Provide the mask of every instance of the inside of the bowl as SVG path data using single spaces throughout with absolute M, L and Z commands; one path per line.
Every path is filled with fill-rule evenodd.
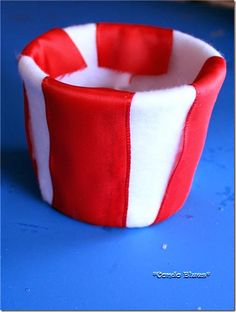
M 96 39 L 94 53 L 95 62 L 91 62 L 85 68 L 64 74 L 55 79 L 65 83 L 77 86 L 114 88 L 119 90 L 138 91 L 146 91 L 160 89 L 169 88 L 192 83 L 198 74 L 206 60 L 210 57 L 219 54 L 214 48 L 202 41 L 191 36 L 178 31 L 174 31 L 168 34 L 171 38 L 164 40 L 157 39 L 158 34 L 153 33 L 153 38 L 142 38 L 146 50 L 141 48 L 139 44 L 136 44 L 135 49 L 130 44 L 128 40 L 133 40 L 132 36 L 138 35 L 142 37 L 142 33 L 130 33 L 129 29 L 128 39 L 123 37 L 128 35 L 125 31 L 121 32 L 120 37 L 114 39 L 120 39 L 120 45 L 116 41 L 115 48 L 112 40 L 112 36 L 108 35 L 107 43 L 102 42 L 105 47 L 102 51 L 99 45 L 98 35 L 96 33 Z M 118 66 L 121 62 L 125 63 L 126 60 L 131 69 L 135 67 L 135 62 L 139 61 L 144 64 L 143 69 L 135 72 L 119 70 L 126 67 Z M 72 38 L 73 34 L 77 30 L 69 28 L 65 29 Z M 103 64 L 101 64 L 101 53 L 105 54 Z M 106 68 L 106 58 L 110 58 L 111 61 Z M 88 50 L 94 44 L 88 44 Z M 162 66 L 162 70 L 158 71 L 158 67 Z M 145 74 L 145 65 L 147 68 L 147 74 Z M 144 31 L 143 36 L 148 36 Z M 124 59 L 120 60 L 119 55 Z M 145 59 L 148 57 L 148 64 Z M 111 52 L 106 52 L 106 48 Z M 149 48 L 152 50 L 150 54 Z M 155 40 L 158 40 L 156 45 Z M 123 47 L 126 43 L 126 48 Z M 163 69 L 163 62 L 165 68 Z
M 23 50 L 22 55 L 30 56 L 44 73 L 64 83 L 76 86 L 108 88 L 137 92 L 170 88 L 193 83 L 206 60 L 211 57 L 220 55 L 215 49 L 206 43 L 194 37 L 178 31 L 143 25 L 114 24 L 110 23 L 100 23 L 69 27 L 62 29 L 54 29 L 37 38 Z

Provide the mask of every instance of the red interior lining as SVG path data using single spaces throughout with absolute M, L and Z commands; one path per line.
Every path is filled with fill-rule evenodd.
M 52 77 L 56 77 L 66 73 L 75 71 L 86 67 L 87 66 L 81 54 L 70 38 L 63 29 L 53 29 L 40 36 L 34 40 L 28 45 L 25 48 L 22 52 L 22 55 L 30 56 L 43 71 Z
M 122 24 L 102 23 L 97 23 L 97 36 L 98 64 L 99 66 L 125 72 L 129 72 L 138 75 L 160 75 L 166 73 L 168 70 L 168 66 L 172 48 L 172 39 L 173 33 L 171 29 L 165 29 L 151 26 Z
M 97 42 L 98 64 L 99 66 L 130 73 L 138 75 L 160 75 L 167 72 L 172 48 L 172 30 L 155 27 L 151 26 L 122 24 L 100 23 L 97 26 L 96 36 Z M 57 28 L 49 31 L 40 36 L 27 45 L 21 54 L 32 57 L 34 60 L 43 71 L 54 78 L 63 74 L 75 71 L 87 67 L 86 63 L 81 54 L 73 42 L 64 30 Z

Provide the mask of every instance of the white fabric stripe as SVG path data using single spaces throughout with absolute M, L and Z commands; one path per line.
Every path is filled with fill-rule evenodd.
M 78 49 L 83 57 L 88 67 L 92 66 L 93 67 L 97 67 L 97 58 L 96 37 L 96 24 L 84 24 L 86 25 L 73 26 L 64 28 L 63 30 L 67 33 Z
M 127 217 L 127 227 L 137 227 L 148 226 L 154 222 L 158 213 L 173 167 L 178 150 L 187 114 L 196 97 L 196 91 L 194 87 L 185 85 L 167 90 L 161 90 L 145 92 L 139 92 L 135 94 L 131 102 L 130 121 L 131 149 L 131 165 L 130 174 L 129 195 Z
M 42 196 L 44 200 L 50 204 L 52 203 L 53 195 L 53 191 L 51 177 L 49 167 L 49 156 L 50 146 L 48 126 L 47 124 L 45 108 L 45 102 L 43 93 L 42 88 L 42 81 L 45 76 L 47 76 L 37 65 L 31 57 L 25 56 L 21 56 L 19 62 L 19 71 L 24 82 L 28 99 L 29 105 L 30 126 L 32 141 L 33 155 L 37 163 L 39 184 Z

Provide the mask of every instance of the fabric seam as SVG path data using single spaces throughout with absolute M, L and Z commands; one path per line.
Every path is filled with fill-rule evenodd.
M 131 164 L 130 166 L 131 160 L 131 148 L 130 129 L 130 109 L 132 98 L 131 96 L 131 100 L 129 104 L 127 105 L 126 110 L 125 126 L 126 128 L 126 147 L 127 151 L 126 152 L 127 156 L 126 170 L 125 189 L 125 194 L 124 207 L 122 219 L 122 227 L 126 227 L 126 221 L 128 206 L 128 194 L 130 174 L 130 170 Z

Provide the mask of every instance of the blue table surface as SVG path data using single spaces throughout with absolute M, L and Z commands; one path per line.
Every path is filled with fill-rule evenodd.
M 205 3 L 149 2 L 2 2 L 2 309 L 58 309 L 62 310 L 91 309 L 134 309 L 229 310 L 234 308 L 234 172 L 233 167 L 234 155 L 234 86 L 233 10 L 209 5 Z M 16 57 L 23 47 L 36 36 L 52 28 L 97 21 L 112 21 L 149 24 L 175 28 L 194 35 L 210 43 L 225 55 L 227 62 L 227 76 L 216 103 L 210 124 L 205 148 L 195 176 L 190 195 L 182 209 L 171 218 L 157 225 L 141 229 L 120 229 L 94 226 L 76 221 L 59 213 L 41 200 L 27 151 L 24 129 L 22 85 L 18 74 Z M 170 272 L 178 271 L 210 272 L 210 276 L 204 279 L 197 278 L 159 279 L 153 276 L 153 271 Z M 162 244 L 167 244 L 167 249 L 162 249 Z

